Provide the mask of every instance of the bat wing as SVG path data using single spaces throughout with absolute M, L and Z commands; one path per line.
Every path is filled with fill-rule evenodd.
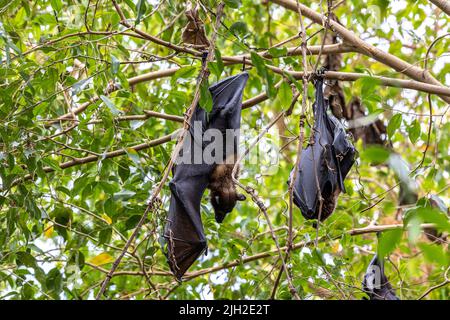
M 191 125 L 189 129 L 189 133 L 184 140 L 182 151 L 173 170 L 173 178 L 169 184 L 171 192 L 171 197 L 168 215 L 163 237 L 166 245 L 165 249 L 165 253 L 169 266 L 176 277 L 180 280 L 184 274 L 200 255 L 206 250 L 207 246 L 206 240 L 200 214 L 200 207 L 202 196 L 206 188 L 211 167 L 201 162 L 196 164 L 194 156 L 197 150 L 202 151 L 202 136 L 206 126 L 206 115 L 204 109 L 197 107 L 191 119 Z
M 167 251 L 166 255 L 171 269 L 179 280 L 195 261 L 206 249 L 207 245 L 200 214 L 200 205 L 202 196 L 207 184 L 207 176 L 202 175 L 192 176 L 183 174 L 175 175 L 174 179 L 170 183 L 170 187 L 172 195 L 170 203 L 169 212 L 164 235 L 167 245 Z M 183 166 L 177 166 L 176 172 L 183 172 Z
M 314 117 L 315 121 L 314 125 L 313 142 L 303 149 L 298 168 L 292 170 L 298 170 L 297 178 L 294 184 L 294 202 L 301 210 L 303 216 L 307 219 L 316 219 L 325 220 L 334 210 L 339 193 L 345 190 L 343 182 L 354 161 L 355 150 L 347 138 L 345 130 L 340 122 L 332 115 L 327 113 L 328 101 L 323 98 L 323 81 L 319 79 L 315 83 L 316 89 L 316 94 L 314 106 Z M 320 206 L 319 195 L 324 199 L 322 206 Z
M 341 122 L 334 116 L 332 114 L 328 114 L 327 116 L 330 129 L 333 133 L 333 138 L 332 147 L 335 154 L 336 162 L 339 172 L 339 183 L 342 191 L 345 192 L 345 188 L 343 182 L 351 168 L 354 162 L 356 151 L 354 147 L 347 137 L 345 129 Z
M 238 150 L 238 135 L 233 135 L 231 142 L 229 137 L 226 136 L 226 130 L 235 129 L 240 129 L 243 91 L 248 79 L 248 72 L 244 72 L 237 75 L 227 78 L 212 86 L 210 89 L 213 99 L 213 104 L 214 106 L 210 114 L 209 119 L 208 128 L 212 129 L 216 129 L 222 132 L 224 145 L 223 143 L 223 160 L 232 152 L 236 153 Z M 226 144 L 233 144 L 228 146 L 228 149 Z
M 375 255 L 369 265 L 365 274 L 363 282 L 363 291 L 369 295 L 370 300 L 400 300 L 395 294 L 395 292 L 387 278 L 384 272 L 384 265 L 383 261 L 379 259 L 377 255 Z
M 294 202 L 301 210 L 303 216 L 307 219 L 318 219 L 320 213 L 320 220 L 324 220 L 330 215 L 335 206 L 326 205 L 333 199 L 338 183 L 339 168 L 337 167 L 332 147 L 333 133 L 330 129 L 326 112 L 327 104 L 323 97 L 322 80 L 316 80 L 316 99 L 314 105 L 314 119 L 315 117 L 313 140 L 302 152 L 299 167 L 293 169 L 298 171 L 297 178 L 294 184 Z M 321 212 L 320 210 L 319 191 L 324 201 Z

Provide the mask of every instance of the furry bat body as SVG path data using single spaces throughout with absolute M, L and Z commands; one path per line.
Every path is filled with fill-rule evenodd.
M 236 162 L 236 156 L 232 155 L 226 159 L 225 163 L 219 164 L 216 165 L 210 177 L 210 181 L 208 187 L 211 191 L 210 200 L 215 213 L 215 218 L 218 223 L 221 223 L 224 219 L 226 215 L 232 211 L 238 201 L 242 201 L 246 199 L 244 195 L 237 192 L 235 184 L 232 178 L 232 172 Z M 236 174 L 239 175 L 239 167 Z

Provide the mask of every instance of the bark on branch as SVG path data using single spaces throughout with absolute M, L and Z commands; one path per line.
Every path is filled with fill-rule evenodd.
M 65 169 L 71 167 L 88 163 L 95 162 L 101 159 L 107 159 L 116 157 L 121 156 L 126 154 L 126 149 L 119 149 L 100 155 L 102 156 L 92 155 L 81 158 L 76 158 L 70 161 L 64 162 L 58 165 L 61 169 Z M 131 149 L 138 151 L 153 147 L 159 145 L 163 144 L 172 140 L 177 136 L 176 131 L 160 138 L 136 145 L 129 147 Z M 12 182 L 11 186 L 14 186 L 20 183 L 34 178 L 36 175 L 28 174 L 23 177 Z M 43 170 L 46 173 L 54 172 L 56 170 L 51 167 L 44 167 Z
M 450 1 L 446 0 L 430 0 L 430 2 L 431 2 L 438 7 L 444 12 L 448 15 L 450 16 Z
M 439 86 L 443 86 L 440 82 L 433 77 L 429 72 L 407 62 L 391 54 L 385 52 L 367 43 L 361 39 L 354 33 L 335 21 L 330 20 L 328 25 L 323 26 L 337 33 L 348 43 L 356 47 L 364 54 L 400 72 L 417 81 Z M 302 14 L 310 19 L 314 22 L 321 25 L 328 19 L 323 15 L 318 13 L 308 7 L 293 0 L 271 0 L 272 2 L 282 6 L 287 9 L 297 12 L 299 6 L 301 10 Z M 450 103 L 450 96 L 440 95 L 440 96 L 445 102 Z
M 184 278 L 186 281 L 203 275 L 234 267 L 270 257 L 278 254 L 278 249 L 274 249 L 245 257 L 239 260 L 236 260 L 209 268 L 207 268 L 192 272 L 186 274 Z M 332 241 L 340 238 L 344 235 L 347 234 L 351 236 L 356 236 L 364 234 L 376 233 L 396 229 L 400 229 L 404 227 L 403 224 L 394 224 L 390 225 L 386 225 L 370 226 L 352 229 L 333 237 L 323 237 L 319 238 L 319 242 Z M 298 242 L 292 245 L 291 251 L 299 250 L 307 246 L 312 246 L 316 243 L 314 239 L 309 241 L 304 241 Z M 112 276 L 118 276 L 137 275 L 142 276 L 144 275 L 142 271 L 116 271 Z M 162 271 L 154 271 L 150 270 L 146 272 L 150 275 L 161 276 L 167 276 L 171 277 L 174 275 L 170 272 Z M 434 227 L 434 224 L 422 224 L 419 226 L 423 229 Z M 107 270 L 96 267 L 94 268 L 102 272 L 107 273 Z M 288 250 L 287 245 L 279 248 L 282 251 Z
M 173 76 L 176 71 L 180 69 L 179 67 L 174 67 L 169 69 L 154 71 L 129 78 L 128 81 L 129 85 L 132 86 L 145 82 L 153 80 Z M 324 46 L 323 54 L 334 53 L 357 52 L 359 51 L 355 47 L 342 44 L 335 44 Z M 67 113 L 59 117 L 58 120 L 63 120 L 72 119 L 73 114 L 77 115 L 87 109 L 92 104 L 100 100 L 98 96 L 92 98 L 88 101 L 73 109 L 71 113 Z M 242 63 L 245 56 L 247 62 L 250 62 L 250 55 L 238 55 L 236 56 L 223 56 L 224 65 L 228 66 Z M 292 47 L 287 49 L 287 56 L 296 56 L 301 54 L 299 47 Z M 318 54 L 320 50 L 320 46 L 310 46 L 306 49 L 308 54 Z M 270 59 L 273 57 L 266 51 L 259 54 L 265 58 Z M 116 91 L 118 87 L 113 87 L 109 93 Z M 58 122 L 56 121 L 52 123 Z

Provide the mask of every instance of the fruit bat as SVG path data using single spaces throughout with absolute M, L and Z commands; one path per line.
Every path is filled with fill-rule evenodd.
M 290 183 L 294 170 L 297 170 L 297 175 L 294 183 L 293 198 L 294 203 L 299 207 L 303 216 L 307 219 L 317 219 L 322 221 L 329 217 L 334 210 L 340 192 L 345 192 L 344 180 L 348 173 L 354 162 L 355 149 L 347 137 L 345 129 L 338 119 L 328 112 L 328 100 L 324 99 L 323 92 L 323 79 L 319 77 L 315 83 L 315 101 L 313 105 L 313 110 L 315 122 L 312 131 L 311 139 L 307 147 L 303 148 L 298 168 L 292 169 L 288 183 Z M 319 189 L 323 200 L 322 208 L 320 208 L 319 193 Z
M 379 260 L 376 254 L 371 261 L 368 267 L 363 281 L 362 286 L 363 291 L 369 295 L 370 300 L 400 300 L 395 294 L 395 292 L 384 273 L 384 262 Z
M 237 200 L 246 199 L 242 195 L 238 194 L 232 181 L 230 167 L 234 166 L 234 160 L 229 163 L 224 162 L 230 158 L 236 159 L 238 148 L 238 135 L 229 135 L 229 129 L 240 129 L 240 123 L 243 91 L 249 75 L 245 72 L 222 80 L 209 88 L 213 102 L 212 110 L 208 113 L 198 105 L 191 119 L 189 131 L 184 141 L 182 151 L 173 169 L 173 178 L 170 182 L 171 197 L 168 216 L 162 240 L 165 244 L 165 252 L 170 268 L 179 281 L 186 271 L 207 248 L 207 242 L 205 236 L 200 213 L 201 200 L 206 188 L 211 188 L 211 201 L 215 210 L 217 221 L 221 223 L 227 212 L 231 212 Z M 207 160 L 207 150 L 216 150 L 212 154 L 214 161 Z M 212 133 L 219 134 L 214 139 Z
M 190 44 L 194 45 L 198 47 L 208 47 L 210 43 L 209 42 L 206 36 L 206 34 L 203 21 L 200 19 L 197 6 L 194 8 L 190 8 L 186 11 L 186 15 L 188 22 L 182 33 L 182 39 L 183 43 Z

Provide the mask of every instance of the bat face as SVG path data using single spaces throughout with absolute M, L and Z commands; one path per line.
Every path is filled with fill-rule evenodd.
M 242 194 L 237 193 L 236 190 L 226 189 L 228 190 L 221 190 L 217 192 L 211 192 L 211 203 L 215 212 L 215 218 L 217 223 L 222 223 L 227 214 L 231 212 L 236 205 L 237 201 L 242 201 L 247 198 Z
M 211 201 L 215 214 L 215 218 L 218 223 L 222 223 L 226 215 L 232 211 L 238 201 L 242 201 L 246 199 L 244 195 L 238 193 L 235 185 L 232 179 L 232 173 L 234 166 L 233 160 L 232 163 L 216 165 L 210 177 L 209 188 L 211 191 Z

